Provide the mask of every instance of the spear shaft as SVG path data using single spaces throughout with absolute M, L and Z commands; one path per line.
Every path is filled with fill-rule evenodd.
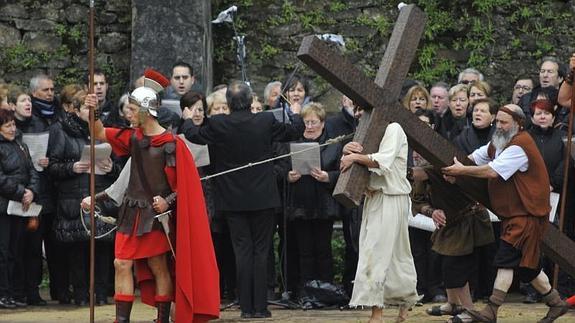
M 572 134 L 573 122 L 575 107 L 575 81 L 571 86 L 571 104 L 569 112 L 566 149 L 564 157 L 563 173 L 563 181 L 562 186 L 560 206 L 559 221 L 559 231 L 563 233 L 565 213 L 567 192 L 568 182 L 569 178 L 568 175 L 570 167 L 572 144 Z M 553 288 L 557 289 L 558 281 L 559 269 L 559 265 L 555 263 L 554 269 L 553 284 Z
M 95 232 L 96 228 L 95 219 L 95 138 L 94 134 L 95 124 L 95 109 L 90 109 L 89 120 L 90 128 L 90 195 L 91 199 L 90 208 L 90 264 L 89 293 L 90 315 L 90 322 L 94 323 L 94 298 L 95 256 Z M 90 0 L 89 21 L 89 56 L 88 60 L 89 76 L 89 93 L 94 94 L 94 14 L 95 16 L 94 0 Z

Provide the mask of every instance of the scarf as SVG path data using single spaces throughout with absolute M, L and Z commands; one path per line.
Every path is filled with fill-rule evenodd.
M 32 99 L 32 106 L 37 109 L 39 110 L 41 115 L 47 117 L 51 117 L 55 114 L 56 108 L 56 102 L 55 100 L 49 101 L 43 100 L 32 96 L 31 101 Z

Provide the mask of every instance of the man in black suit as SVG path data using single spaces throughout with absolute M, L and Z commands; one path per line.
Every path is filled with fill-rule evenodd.
M 237 266 L 241 314 L 242 318 L 262 318 L 271 317 L 271 313 L 267 310 L 267 259 L 273 232 L 274 218 L 274 208 L 280 207 L 280 199 L 271 161 L 214 178 L 216 191 L 215 198 L 215 209 L 223 214 L 229 225 Z M 292 125 L 278 122 L 271 113 L 251 114 L 252 92 L 248 85 L 242 82 L 234 82 L 228 87 L 226 98 L 231 111 L 230 115 L 215 115 L 208 119 L 199 127 L 194 126 L 190 119 L 183 122 L 180 129 L 191 142 L 210 145 L 211 160 L 216 173 L 273 157 L 272 142 L 277 141 L 286 141 L 295 140 L 303 134 L 304 126 L 299 114 L 299 108 L 294 110 Z

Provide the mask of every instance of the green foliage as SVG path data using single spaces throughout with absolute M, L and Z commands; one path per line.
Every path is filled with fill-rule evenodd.
M 492 10 L 498 7 L 501 8 L 506 6 L 510 4 L 510 0 L 474 0 L 472 4 L 472 7 L 476 9 L 480 14 L 491 14 Z
M 329 6 L 329 11 L 334 12 L 334 13 L 343 11 L 348 8 L 347 7 L 347 6 L 344 2 L 340 1 L 333 1 Z
M 380 36 L 384 37 L 390 34 L 392 23 L 387 17 L 381 15 L 373 17 L 365 14 L 362 14 L 356 18 L 355 22 L 356 24 L 366 26 L 375 29 Z
M 270 44 L 266 43 L 262 46 L 260 53 L 260 57 L 263 59 L 270 59 L 281 53 L 282 50 Z

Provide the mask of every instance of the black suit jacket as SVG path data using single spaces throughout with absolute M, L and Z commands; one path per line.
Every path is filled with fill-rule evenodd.
M 252 114 L 249 110 L 234 111 L 229 115 L 217 115 L 206 119 L 201 127 L 195 127 L 189 119 L 182 124 L 180 130 L 188 140 L 200 144 L 208 144 L 210 148 L 210 160 L 215 173 L 267 159 L 273 157 L 272 142 L 295 140 L 302 136 L 304 125 L 299 115 L 294 115 L 291 125 L 278 122 L 271 113 L 262 113 Z M 280 200 L 274 172 L 273 163 L 269 162 L 224 175 L 214 178 L 215 188 L 215 208 L 219 211 L 251 211 L 280 207 Z

